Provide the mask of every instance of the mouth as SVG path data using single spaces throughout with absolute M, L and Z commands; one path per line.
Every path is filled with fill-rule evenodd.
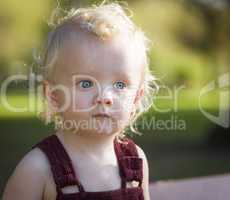
M 110 118 L 110 116 L 108 114 L 104 113 L 99 113 L 92 116 L 95 117 L 106 118 Z

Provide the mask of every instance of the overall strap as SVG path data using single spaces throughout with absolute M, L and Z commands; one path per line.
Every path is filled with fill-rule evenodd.
M 72 163 L 64 147 L 56 135 L 51 135 L 43 140 L 33 147 L 33 148 L 37 147 L 41 149 L 44 152 L 48 159 L 51 166 L 51 170 L 54 178 L 55 184 L 56 182 L 57 191 L 62 193 L 60 190 L 66 186 L 73 185 L 77 185 L 79 189 L 80 192 L 84 192 L 84 188 L 82 186 L 76 178 L 76 177 Z
M 141 186 L 143 177 L 143 162 L 141 158 L 139 158 L 136 146 L 134 142 L 130 139 L 126 138 L 122 140 L 122 142 L 117 141 L 117 139 L 114 140 L 115 151 L 118 159 L 119 168 L 120 170 L 120 174 L 122 181 L 122 188 L 124 188 L 126 187 L 126 183 L 132 181 L 137 181 L 139 182 L 139 186 Z

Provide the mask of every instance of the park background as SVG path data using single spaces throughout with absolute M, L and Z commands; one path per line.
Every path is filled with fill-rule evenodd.
M 159 83 L 163 86 L 158 95 L 154 99 L 154 106 L 139 119 L 138 127 L 143 136 L 132 136 L 136 143 L 143 148 L 149 161 L 150 175 L 150 182 L 162 180 L 187 178 L 230 173 L 230 135 L 229 126 L 225 128 L 208 119 L 201 110 L 218 117 L 221 91 L 229 95 L 229 88 L 218 88 L 217 80 L 223 75 L 230 77 L 230 2 L 226 0 L 131 0 L 126 1 L 133 12 L 133 19 L 145 32 L 152 42 L 152 47 L 149 54 L 150 60 L 150 66 L 156 77 L 160 79 Z M 33 54 L 41 45 L 50 29 L 48 23 L 52 12 L 57 6 L 57 0 L 20 0 L 0 1 L 0 80 L 2 84 L 10 75 L 23 74 L 29 74 L 31 68 L 36 69 L 36 65 L 33 59 Z M 37 141 L 53 133 L 53 125 L 46 125 L 38 119 L 36 112 L 28 112 L 18 113 L 7 110 L 0 101 L 0 197 L 7 180 L 19 161 Z M 18 107 L 28 105 L 28 82 L 13 82 L 7 92 L 7 97 L 11 105 Z M 101 1 L 80 0 L 59 0 L 60 7 L 68 10 L 73 6 L 77 7 L 86 6 Z M 217 88 L 199 98 L 200 93 L 205 86 L 213 80 Z M 182 87 L 176 100 L 173 92 Z M 143 120 L 152 123 L 150 127 L 143 126 Z M 180 127 L 179 123 L 184 123 L 186 128 Z M 35 94 L 33 102 L 38 102 Z M 220 109 L 229 110 L 229 106 Z

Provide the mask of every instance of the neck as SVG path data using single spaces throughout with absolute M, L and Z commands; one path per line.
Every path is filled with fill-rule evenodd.
M 61 130 L 56 133 L 56 134 L 59 138 L 66 146 L 67 147 L 71 148 L 71 150 L 84 153 L 89 153 L 100 154 L 106 151 L 111 148 L 113 148 L 113 143 L 117 133 L 111 134 L 112 135 L 101 134 L 97 134 L 81 132 L 73 133 L 66 132 L 62 130 Z

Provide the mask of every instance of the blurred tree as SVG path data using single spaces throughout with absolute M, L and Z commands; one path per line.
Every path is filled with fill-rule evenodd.
M 27 68 L 23 65 L 28 61 L 24 59 L 27 57 L 33 57 L 31 56 L 26 56 L 32 54 L 32 48 L 38 46 L 40 40 L 42 36 L 41 28 L 42 24 L 46 21 L 46 17 L 48 12 L 50 8 L 50 0 L 42 0 L 38 1 L 34 0 L 26 1 L 28 0 L 23 0 L 19 1 L 15 0 L 9 0 L 5 1 L 0 1 L 0 41 L 1 45 L 0 52 L 0 64 L 1 76 L 3 76 L 10 73 L 25 72 Z
M 190 12 L 194 12 L 199 9 L 205 26 L 205 30 L 203 36 L 200 41 L 193 41 L 189 34 L 187 29 L 187 38 L 184 34 L 184 43 L 193 48 L 201 50 L 205 53 L 210 57 L 212 62 L 216 64 L 215 68 L 217 73 L 221 71 L 224 72 L 229 71 L 230 59 L 230 4 L 230 0 L 187 0 L 185 4 L 184 4 Z
M 130 0 L 126 1 L 134 12 L 134 20 L 142 27 L 153 42 L 158 45 L 151 55 L 154 64 L 163 75 L 167 74 L 167 79 L 171 86 L 175 83 L 181 84 L 184 83 L 199 87 L 214 70 L 218 71 L 217 66 L 223 66 L 221 69 L 226 71 L 229 64 L 230 41 L 229 0 L 189 0 L 185 1 L 177 0 Z M 59 4 L 60 7 L 69 10 L 72 6 L 77 7 L 86 6 L 95 3 L 99 3 L 103 0 L 42 0 L 38 1 L 34 0 L 29 1 L 25 0 L 20 1 L 12 0 L 0 1 L 0 40 L 2 47 L 0 51 L 0 65 L 1 75 L 8 73 L 14 73 L 20 70 L 25 70 L 23 63 L 32 58 L 32 48 L 39 46 L 40 42 L 49 30 L 47 22 L 53 11 Z M 202 76 L 205 70 L 207 77 Z
M 205 25 L 201 19 L 200 21 L 200 16 L 198 12 L 188 12 L 185 8 L 184 1 L 176 0 L 144 0 L 142 1 L 138 1 L 132 5 L 134 13 L 134 20 L 142 27 L 153 43 L 152 50 L 150 54 L 151 58 L 151 65 L 153 68 L 154 72 L 159 78 L 163 79 L 164 83 L 170 86 L 185 84 L 187 88 L 197 89 L 212 76 L 213 70 L 206 71 L 209 66 L 208 59 L 201 52 L 197 51 L 188 44 L 183 42 L 184 38 L 189 36 L 194 41 L 200 41 L 204 34 Z M 206 73 L 205 78 L 202 74 Z

